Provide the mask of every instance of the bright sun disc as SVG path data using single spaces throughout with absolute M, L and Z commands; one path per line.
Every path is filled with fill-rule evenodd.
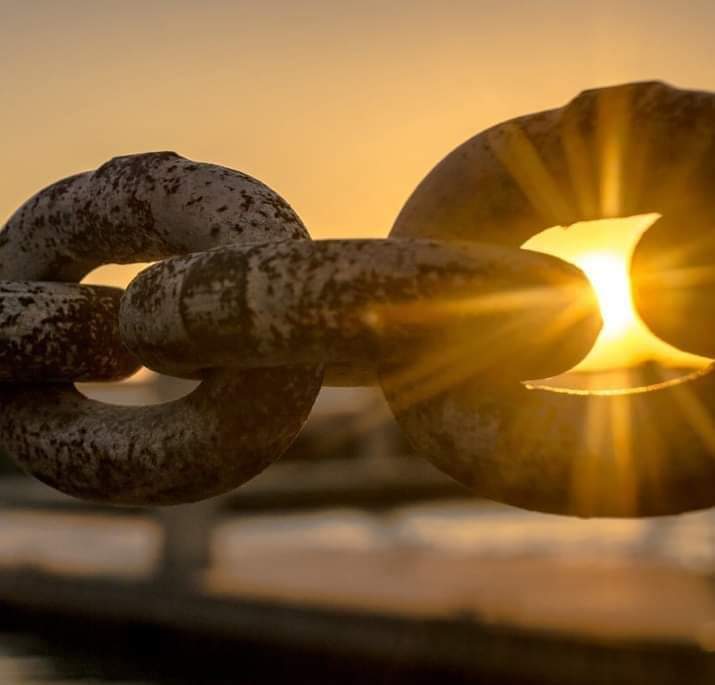
M 636 318 L 632 303 L 629 275 L 627 269 L 627 263 L 622 256 L 604 252 L 602 253 L 587 253 L 581 256 L 574 258 L 574 262 L 585 272 L 592 284 L 598 300 L 603 320 L 603 337 L 611 337 L 621 335 L 631 326 L 635 324 Z
M 555 227 L 538 234 L 525 243 L 525 248 L 547 253 L 571 262 L 580 267 L 589 279 L 597 296 L 603 322 L 603 328 L 591 352 L 575 367 L 574 371 L 607 371 L 631 367 L 651 360 L 665 366 L 685 368 L 703 368 L 709 364 L 708 360 L 678 350 L 654 336 L 637 315 L 632 300 L 629 269 L 632 253 L 640 236 L 657 218 L 657 214 L 619 219 L 609 219 L 575 224 L 566 229 Z

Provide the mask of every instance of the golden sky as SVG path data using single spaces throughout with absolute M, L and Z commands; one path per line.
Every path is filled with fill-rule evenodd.
M 659 79 L 684 87 L 715 89 L 714 2 L 710 0 L 668 1 L 664 0 L 577 2 L 570 0 L 335 1 L 321 0 L 204 1 L 168 0 L 0 0 L 2 179 L 0 210 L 3 219 L 36 190 L 61 177 L 95 167 L 115 155 L 168 148 L 196 160 L 209 161 L 246 171 L 278 190 L 298 211 L 314 237 L 384 237 L 409 193 L 436 162 L 462 141 L 486 127 L 518 115 L 562 105 L 581 90 L 625 81 Z
M 715 88 L 713 32 L 715 5 L 711 0 L 614 2 L 452 0 L 448 2 L 288 0 L 237 1 L 131 0 L 0 0 L 1 108 L 3 182 L 0 191 L 0 215 L 6 217 L 27 197 L 56 178 L 94 167 L 116 154 L 171 148 L 188 157 L 223 164 L 251 173 L 281 192 L 303 218 L 314 237 L 384 236 L 412 188 L 441 157 L 472 134 L 510 117 L 560 105 L 585 88 L 631 80 L 659 78 L 683 87 Z

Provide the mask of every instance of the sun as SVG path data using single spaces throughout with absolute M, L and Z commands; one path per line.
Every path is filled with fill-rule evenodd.
M 597 296 L 603 321 L 603 328 L 594 346 L 585 359 L 571 371 L 608 371 L 636 366 L 646 361 L 654 361 L 666 367 L 701 368 L 709 364 L 709 360 L 680 351 L 654 336 L 636 313 L 632 300 L 630 272 L 631 256 L 640 236 L 658 219 L 658 215 L 644 215 L 627 218 L 603 220 L 579 223 L 567 228 L 555 227 L 535 236 L 524 244 L 524 248 L 547 253 L 570 262 L 581 268 L 589 279 Z
M 602 335 L 605 339 L 623 335 L 631 327 L 637 324 L 635 311 L 633 307 L 630 281 L 626 260 L 623 255 L 612 252 L 585 252 L 574 257 L 573 262 L 582 269 L 591 282 L 597 297 L 603 321 Z

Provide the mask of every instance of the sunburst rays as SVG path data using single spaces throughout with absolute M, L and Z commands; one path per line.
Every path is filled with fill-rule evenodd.
M 581 267 L 592 280 L 599 297 L 605 324 L 601 335 L 587 357 L 573 371 L 595 371 L 633 365 L 652 360 L 667 366 L 678 366 L 686 368 L 702 368 L 709 364 L 708 359 L 683 352 L 659 339 L 648 329 L 634 309 L 630 289 L 623 282 L 628 276 L 628 264 L 639 238 L 658 217 L 652 214 L 643 216 L 578 223 L 566 230 L 554 228 L 540 234 L 526 243 L 525 247 L 557 256 Z M 692 269 L 680 273 L 681 278 L 707 278 L 708 269 Z M 613 326 L 614 319 L 620 319 L 620 324 Z M 621 287 L 616 289 L 617 281 L 621 281 Z
M 690 183 L 714 135 L 693 136 L 671 164 L 654 168 L 651 145 L 666 133 L 662 121 L 633 126 L 633 90 L 605 90 L 596 100 L 593 111 L 566 109 L 559 132 L 562 154 L 545 159 L 540 153 L 540 141 L 532 141 L 516 120 L 488 138 L 488 146 L 544 221 L 555 226 L 577 223 L 565 232 L 556 228 L 546 241 L 543 235 L 525 244 L 526 248 L 549 253 L 588 268 L 589 253 L 607 254 L 616 277 L 628 277 L 630 260 L 638 239 L 661 215 L 652 212 L 685 207 Z M 602 373 L 584 373 L 577 420 L 582 421 L 584 463 L 574 464 L 572 491 L 576 511 L 598 510 L 596 499 L 605 493 L 594 485 L 607 462 L 614 479 L 609 496 L 618 498 L 620 511 L 636 510 L 641 489 L 657 492 L 667 466 L 664 455 L 678 453 L 664 442 L 674 439 L 660 424 L 675 423 L 658 412 L 675 412 L 681 424 L 687 424 L 709 452 L 715 454 L 715 423 L 710 409 L 688 382 L 667 383 L 659 388 L 655 385 L 667 377 L 667 366 L 702 370 L 711 360 L 682 352 L 655 337 L 636 314 L 629 289 L 621 287 L 622 302 L 611 302 L 625 313 L 617 330 L 608 327 L 609 311 L 603 312 L 607 330 L 577 370 Z M 509 348 L 499 343 L 517 330 L 505 318 L 501 325 L 469 341 L 466 337 L 452 339 L 449 346 L 421 349 L 413 364 L 399 364 L 386 379 L 393 389 L 392 395 L 406 404 L 416 404 L 465 384 L 470 379 L 509 376 Z M 412 319 L 421 318 L 427 326 L 456 315 L 500 312 L 520 317 L 538 294 L 515 291 L 425 305 L 418 313 L 407 307 L 401 314 Z M 691 262 L 694 255 L 715 241 L 709 235 L 678 244 L 677 249 L 661 256 L 663 266 L 672 264 L 671 282 L 689 285 L 715 282 L 715 268 Z M 534 347 L 558 343 L 560 333 L 578 320 L 579 312 L 568 310 L 535 328 Z M 705 217 L 696 215 L 698 204 L 692 204 L 692 219 L 701 225 Z M 635 392 L 632 386 L 653 386 L 653 393 L 644 389 Z M 604 392 L 602 382 L 605 377 L 611 390 Z M 542 386 L 531 384 L 539 392 L 547 392 Z
M 470 379 L 481 376 L 500 376 L 519 380 L 514 368 L 523 368 L 530 360 L 524 356 L 541 353 L 551 345 L 556 351 L 560 340 L 572 327 L 577 326 L 589 315 L 592 301 L 583 290 L 562 292 L 556 287 L 532 287 L 468 296 L 462 295 L 455 299 L 432 300 L 371 309 L 367 318 L 377 327 L 388 324 L 393 327 L 409 326 L 412 334 L 419 336 L 420 328 L 427 334 L 421 343 L 400 351 L 399 358 L 392 368 L 387 364 L 382 380 L 405 405 L 416 404 L 463 384 Z M 548 325 L 544 325 L 546 310 L 550 313 Z M 555 298 L 564 306 L 553 306 Z M 529 331 L 528 341 L 523 338 Z

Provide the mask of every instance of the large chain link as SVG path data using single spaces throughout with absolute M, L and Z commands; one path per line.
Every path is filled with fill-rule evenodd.
M 245 370 L 214 369 L 204 374 L 203 381 L 194 392 L 177 402 L 144 408 L 108 406 L 84 397 L 71 385 L 5 385 L 1 392 L 0 432 L 3 446 L 22 467 L 46 483 L 77 497 L 131 504 L 176 503 L 204 498 L 231 489 L 256 475 L 286 449 L 304 424 L 322 382 L 322 364 Z M 241 173 L 209 164 L 196 164 L 169 152 L 116 158 L 96 170 L 63 180 L 38 193 L 17 211 L 0 235 L 0 279 L 78 280 L 91 269 L 105 263 L 147 261 L 238 242 L 307 239 L 307 232 L 291 208 L 266 186 Z
M 602 147 L 622 138 L 621 116 L 636 124 L 640 140 L 665 160 L 675 149 L 686 113 L 695 110 L 699 129 L 715 130 L 712 97 L 651 83 L 585 92 L 564 108 L 514 120 L 478 135 L 448 156 L 413 193 L 387 240 L 312 241 L 294 211 L 271 189 L 242 173 L 160 152 L 116 158 L 98 169 L 57 182 L 26 202 L 0 233 L 0 359 L 0 442 L 21 466 L 45 482 L 75 496 L 118 503 L 169 504 L 205 498 L 240 485 L 278 458 L 300 431 L 323 381 L 347 385 L 380 383 L 398 421 L 417 451 L 480 495 L 539 510 L 584 515 L 637 515 L 676 512 L 715 504 L 715 446 L 682 405 L 707 407 L 715 384 L 710 372 L 648 392 L 588 395 L 529 388 L 519 381 L 553 375 L 573 367 L 593 344 L 600 322 L 593 293 L 581 271 L 557 259 L 518 248 L 525 240 L 549 226 L 593 218 L 657 211 L 683 218 L 686 186 L 702 204 L 703 184 L 681 184 L 676 204 L 666 173 L 656 172 L 652 184 L 635 161 L 618 167 L 620 184 L 630 192 L 615 199 L 598 182 L 603 176 Z M 136 359 L 156 371 L 203 380 L 191 395 L 170 404 L 139 408 L 107 406 L 83 397 L 70 383 L 77 380 L 118 378 L 136 368 Z M 141 273 L 128 287 L 117 313 L 118 291 L 73 284 L 98 264 L 161 260 Z M 620 431 L 589 431 L 594 414 L 620 417 Z
M 451 153 L 424 179 L 401 212 L 390 235 L 396 237 L 478 240 L 515 248 L 548 227 L 608 217 L 658 213 L 663 216 L 643 239 L 651 255 L 669 256 L 667 235 L 696 235 L 687 252 L 675 251 L 683 262 L 708 243 L 715 207 L 712 190 L 715 149 L 715 95 L 708 93 L 679 90 L 660 83 L 638 83 L 584 92 L 562 108 L 518 118 L 478 134 Z M 451 385 L 416 402 L 396 384 L 383 384 L 397 419 L 412 444 L 445 471 L 483 495 L 532 509 L 583 515 L 647 515 L 672 513 L 715 505 L 715 430 L 712 417 L 715 380 L 711 367 L 680 382 L 662 384 L 658 389 L 582 394 L 530 388 L 509 379 L 479 376 Z M 665 323 L 673 313 L 673 303 L 665 304 L 653 279 L 646 280 L 653 295 L 635 298 L 656 331 L 694 351 L 691 333 L 682 332 L 676 337 Z M 634 273 L 636 289 L 643 288 L 642 268 Z M 696 320 L 707 319 L 708 305 Z

